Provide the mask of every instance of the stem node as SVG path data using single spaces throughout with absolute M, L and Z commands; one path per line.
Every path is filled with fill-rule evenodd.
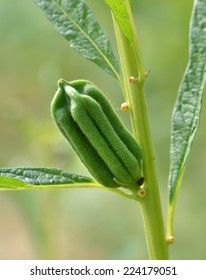
M 130 76 L 128 80 L 129 84 L 134 84 L 138 81 L 138 77 L 135 77 L 131 76 L 131 78 Z
M 142 198 L 145 197 L 146 193 L 146 191 L 142 188 L 140 186 L 140 188 L 137 194 L 138 194 L 138 196 Z
M 167 241 L 168 245 L 170 245 L 174 244 L 175 240 L 175 237 L 173 236 L 167 236 L 166 239 L 166 243 Z

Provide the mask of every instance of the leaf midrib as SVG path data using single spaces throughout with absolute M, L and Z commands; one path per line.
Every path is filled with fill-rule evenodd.
M 90 37 L 81 27 L 72 17 L 70 17 L 68 13 L 54 0 L 52 0 L 52 1 L 57 8 L 65 15 L 67 19 L 73 23 L 73 24 L 86 38 L 100 54 L 112 70 L 116 76 L 119 81 L 121 82 L 120 76 L 119 74 L 107 58 L 101 50 Z

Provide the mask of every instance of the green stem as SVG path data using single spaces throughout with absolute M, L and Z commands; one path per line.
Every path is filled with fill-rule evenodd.
M 134 36 L 134 42 L 133 46 L 124 35 L 115 19 L 113 17 L 117 42 L 121 63 L 122 70 L 124 81 L 125 98 L 128 103 L 131 119 L 134 137 L 138 140 L 143 150 L 144 156 L 144 161 L 143 172 L 145 179 L 144 188 L 146 192 L 146 196 L 141 199 L 140 206 L 144 222 L 148 249 L 150 259 L 168 259 L 167 242 L 166 244 L 160 198 L 155 165 L 155 160 L 153 151 L 148 118 L 144 94 L 144 83 L 145 77 L 140 50 L 137 37 L 132 13 L 130 8 L 129 1 L 126 1 L 130 21 Z M 133 76 L 137 78 L 137 82 L 134 84 L 129 84 L 128 79 Z

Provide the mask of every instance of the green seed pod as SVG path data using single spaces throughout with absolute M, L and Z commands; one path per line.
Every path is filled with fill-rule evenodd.
M 130 133 L 124 126 L 120 120 L 107 99 L 104 95 L 94 84 L 89 81 L 85 80 L 74 80 L 76 81 L 68 82 L 64 81 L 65 84 L 70 86 L 78 91 L 78 93 L 85 95 L 87 95 L 91 97 L 99 103 L 101 107 L 107 118 L 112 125 L 114 130 L 125 144 L 132 154 L 135 156 L 139 163 L 140 167 L 142 167 L 142 163 L 143 155 L 142 150 L 141 148 L 133 137 Z
M 98 182 L 108 187 L 117 187 L 124 186 L 128 187 L 142 181 L 141 171 L 142 163 L 142 153 L 141 149 L 135 140 L 127 130 L 123 126 L 107 100 L 101 92 L 90 82 L 81 80 L 69 83 L 62 80 L 59 81 L 59 88 L 52 102 L 51 111 L 54 119 L 59 129 L 69 142 L 87 168 Z

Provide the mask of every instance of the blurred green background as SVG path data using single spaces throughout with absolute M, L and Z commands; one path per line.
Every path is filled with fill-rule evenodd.
M 78 55 L 56 31 L 32 0 L 0 0 L 0 7 L 0 127 L 0 166 L 43 166 L 60 168 L 84 175 L 90 175 L 56 128 L 50 116 L 50 104 L 57 87 L 57 79 L 62 78 L 69 80 L 82 78 L 91 80 L 102 89 L 111 101 L 121 118 L 130 129 L 129 117 L 119 109 L 124 99 L 116 82 L 95 65 Z M 138 206 L 135 202 L 127 200 L 112 193 L 99 190 L 65 190 L 6 192 L 0 192 L 0 259 L 147 259 L 147 254 L 142 220 Z M 169 162 L 170 120 L 178 88 L 187 60 L 188 28 L 193 0 L 174 1 L 156 0 L 134 1 L 134 10 L 146 70 L 151 69 L 151 73 L 146 82 L 146 95 L 157 164 L 164 215 L 166 215 L 167 189 Z M 176 208 L 175 225 L 176 244 L 170 248 L 171 259 L 206 259 L 206 245 L 205 240 L 206 226 L 205 219 L 206 209 L 205 205 L 206 197 L 205 182 L 206 178 L 205 127 L 206 110 L 203 109 L 201 122 L 186 171 Z M 116 52 L 116 47 L 109 9 L 102 1 L 87 0 L 106 33 L 108 34 Z

